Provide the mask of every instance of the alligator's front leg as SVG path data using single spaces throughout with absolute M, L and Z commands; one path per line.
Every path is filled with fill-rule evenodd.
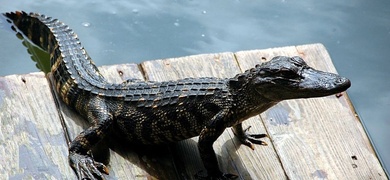
M 243 130 L 242 123 L 239 123 L 232 127 L 233 131 L 235 135 L 241 142 L 243 144 L 251 148 L 252 149 L 254 149 L 254 145 L 252 144 L 267 145 L 267 143 L 259 139 L 266 137 L 268 137 L 267 134 L 248 134 L 247 132 L 250 128 L 251 126 Z
M 108 174 L 108 170 L 104 164 L 94 160 L 91 154 L 91 150 L 110 130 L 113 123 L 113 119 L 111 114 L 108 111 L 103 100 L 99 98 L 95 98 L 95 99 L 89 102 L 88 109 L 88 119 L 93 125 L 79 134 L 70 144 L 69 151 L 69 163 L 76 173 L 79 179 L 104 179 L 102 172 L 103 173 Z
M 223 132 L 226 128 L 224 121 L 227 112 L 223 111 L 214 116 L 214 117 L 211 121 L 210 125 L 205 127 L 201 132 L 199 136 L 198 145 L 199 152 L 204 165 L 207 171 L 208 177 L 204 177 L 202 178 L 209 179 L 236 179 L 237 177 L 236 175 L 230 174 L 225 174 L 220 171 L 217 159 L 215 152 L 213 148 L 213 144 L 216 140 Z

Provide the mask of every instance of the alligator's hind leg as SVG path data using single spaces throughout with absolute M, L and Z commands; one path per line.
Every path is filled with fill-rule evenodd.
M 113 118 L 106 107 L 105 101 L 99 98 L 94 98 L 85 106 L 88 111 L 88 120 L 92 122 L 92 126 L 80 133 L 71 143 L 69 149 L 69 163 L 76 173 L 79 179 L 104 179 L 102 173 L 108 174 L 108 170 L 105 165 L 99 162 L 95 162 L 91 154 L 91 149 L 108 134 L 110 130 L 113 123 Z
M 247 132 L 250 128 L 251 126 L 247 127 L 249 128 L 243 129 L 243 128 L 241 123 L 237 124 L 238 125 L 233 126 L 233 131 L 235 135 L 241 142 L 243 144 L 251 148 L 251 149 L 255 149 L 254 148 L 253 144 L 266 145 L 267 145 L 267 143 L 259 139 L 266 137 L 268 137 L 268 135 L 264 134 L 248 134 Z

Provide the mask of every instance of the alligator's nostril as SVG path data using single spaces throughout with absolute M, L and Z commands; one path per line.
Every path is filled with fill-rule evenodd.
M 347 82 L 349 80 L 345 78 L 338 78 L 336 81 L 337 84 L 342 84 Z
M 335 83 L 336 85 L 345 87 L 347 88 L 351 86 L 351 83 L 349 79 L 348 78 L 340 77 L 342 78 L 338 78 Z

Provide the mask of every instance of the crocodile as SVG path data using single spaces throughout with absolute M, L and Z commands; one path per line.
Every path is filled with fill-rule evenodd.
M 278 56 L 230 78 L 205 77 L 201 78 L 186 78 L 173 81 L 156 82 L 131 79 L 119 84 L 110 83 L 101 74 L 81 44 L 77 36 L 68 26 L 56 19 L 36 13 L 16 12 L 2 13 L 12 25 L 13 30 L 22 34 L 33 43 L 50 54 L 50 60 L 52 79 L 56 91 L 64 103 L 73 109 L 91 123 L 90 127 L 81 132 L 69 145 L 69 162 L 79 179 L 104 179 L 109 170 L 103 163 L 95 161 L 91 154 L 91 149 L 106 136 L 114 131 L 119 133 L 126 141 L 136 144 L 146 144 L 150 145 L 180 141 L 192 137 L 198 136 L 198 149 L 205 168 L 207 172 L 206 179 L 235 179 L 236 175 L 223 172 L 219 169 L 218 162 L 212 145 L 227 127 L 231 127 L 236 137 L 245 145 L 253 149 L 255 144 L 266 145 L 262 138 L 267 137 L 267 134 L 250 134 L 242 127 L 242 122 L 251 117 L 259 114 L 281 101 L 289 99 L 321 97 L 343 92 L 349 88 L 351 84 L 350 80 L 337 74 L 320 71 L 308 66 L 302 58 L 297 56 L 292 57 Z

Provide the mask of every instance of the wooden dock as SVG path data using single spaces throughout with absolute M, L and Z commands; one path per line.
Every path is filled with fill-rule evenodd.
M 230 129 L 226 130 L 214 145 L 222 171 L 238 174 L 240 179 L 364 179 L 388 179 L 358 118 L 346 93 L 341 96 L 332 96 L 321 98 L 293 100 L 284 101 L 263 113 L 244 122 L 244 126 L 253 125 L 249 132 L 268 133 L 270 138 L 265 138 L 269 146 L 256 146 L 254 150 L 240 145 Z M 62 103 L 52 91 L 50 83 L 43 73 L 32 73 L 23 75 L 11 75 L 0 78 L 0 179 L 77 179 L 68 164 L 68 142 L 89 125 L 85 121 Z M 100 67 L 102 74 L 111 81 L 120 83 L 129 78 L 147 79 L 154 81 L 174 80 L 179 78 L 208 76 L 221 77 L 230 77 L 278 55 L 301 56 L 311 66 L 323 71 L 336 72 L 331 60 L 324 46 L 320 44 L 307 45 L 229 53 L 207 54 L 176 58 L 148 61 L 138 64 L 126 64 Z M 106 179 L 194 179 L 193 175 L 204 169 L 196 147 L 197 137 L 174 144 L 146 147 L 134 147 L 116 142 L 114 138 L 106 138 L 100 149 L 96 150 L 96 157 L 109 162 L 110 175 Z

